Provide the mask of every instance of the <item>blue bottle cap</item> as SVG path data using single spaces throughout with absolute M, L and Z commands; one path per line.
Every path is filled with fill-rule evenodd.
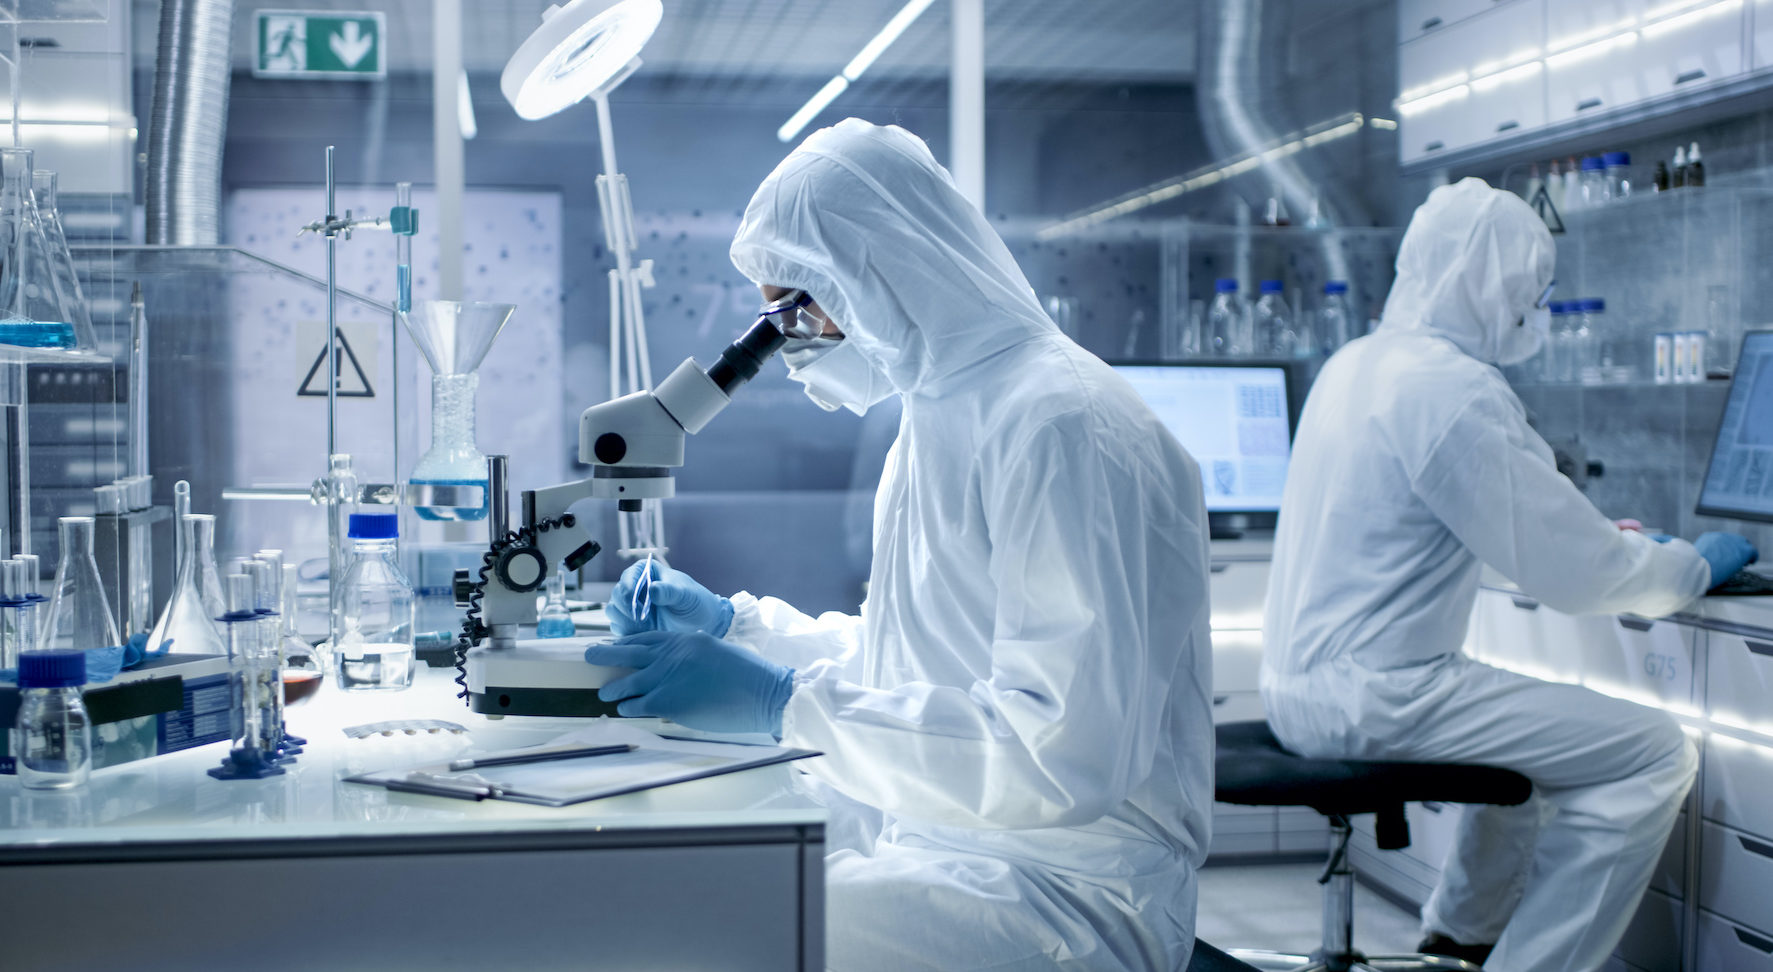
M 1348 290 L 1348 282 L 1332 280 L 1325 283 L 1323 289 L 1324 294 L 1345 294 Z
M 1601 157 L 1592 156 L 1583 158 L 1580 164 L 1581 171 L 1600 171 L 1604 169 L 1605 163 Z
M 398 516 L 394 514 L 350 514 L 347 533 L 349 539 L 396 539 L 398 535 Z
M 1605 312 L 1605 299 L 1593 298 L 1582 300 L 1582 310 L 1586 312 Z
M 1238 291 L 1238 284 L 1236 280 L 1232 278 L 1218 278 L 1215 283 L 1215 291 L 1218 293 L 1234 293 Z
M 1629 166 L 1631 161 L 1629 153 L 1622 151 L 1606 152 L 1603 157 L 1604 165 L 1608 167 L 1619 166 Z
M 1263 294 L 1278 294 L 1282 293 L 1283 289 L 1282 281 L 1278 280 L 1262 280 L 1259 285 L 1259 291 Z
M 32 688 L 53 688 L 79 686 L 86 681 L 86 653 L 79 650 L 53 650 L 49 651 L 31 651 L 21 653 L 18 668 L 18 684 L 21 689 Z
M 1556 316 L 1564 314 L 1568 312 L 1568 307 L 1567 302 L 1561 301 L 1547 301 L 1547 309 L 1552 316 Z

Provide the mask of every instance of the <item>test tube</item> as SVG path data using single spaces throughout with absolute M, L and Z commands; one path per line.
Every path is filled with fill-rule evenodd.
M 397 250 L 397 299 L 396 310 L 406 312 L 411 310 L 411 288 L 412 282 L 411 261 L 411 233 L 402 231 L 402 224 L 397 221 L 395 225 L 395 239 Z M 396 206 L 403 218 L 410 219 L 411 209 L 411 182 L 396 183 Z

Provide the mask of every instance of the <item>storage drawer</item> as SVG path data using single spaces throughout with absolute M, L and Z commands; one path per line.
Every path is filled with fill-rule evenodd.
M 1709 972 L 1773 972 L 1773 936 L 1756 930 L 1736 925 L 1718 916 L 1702 910 L 1699 915 L 1696 933 L 1698 939 L 1697 968 Z
M 1773 750 L 1712 733 L 1708 738 L 1704 750 L 1704 777 L 1702 819 L 1715 822 L 1773 842 Z
M 1683 950 L 1681 901 L 1651 889 L 1647 891 L 1638 909 L 1615 951 L 1616 955 L 1628 963 L 1645 969 L 1674 970 L 1681 969 Z M 1701 968 L 1710 968 L 1701 963 Z
M 1705 710 L 1708 716 L 1730 724 L 1742 726 L 1773 725 L 1773 635 L 1763 638 L 1748 637 L 1713 630 L 1706 633 Z
M 1251 690 L 1246 692 L 1216 692 L 1213 697 L 1213 714 L 1215 724 L 1265 719 L 1260 694 Z
M 1216 694 L 1232 692 L 1253 692 L 1258 690 L 1262 655 L 1263 639 L 1260 631 L 1219 630 L 1212 632 L 1213 660 L 1213 689 Z
M 1214 630 L 1235 630 L 1260 631 L 1263 624 L 1263 613 L 1270 566 L 1267 562 L 1215 562 L 1210 565 L 1211 624 Z
M 1700 631 L 1694 627 L 1667 621 L 1654 621 L 1631 616 L 1613 617 L 1608 627 L 1587 623 L 1601 619 L 1583 619 L 1583 683 L 1597 690 L 1653 704 L 1691 705 L 1694 696 L 1696 648 Z
M 1406 805 L 1406 815 L 1410 828 L 1411 844 L 1401 852 L 1439 873 L 1454 842 L 1462 811 L 1460 805 L 1436 803 L 1412 803 Z
M 1677 898 L 1684 898 L 1687 851 L 1687 838 L 1688 816 L 1684 811 L 1678 817 L 1651 880 L 1650 888 Z
M 1757 928 L 1773 928 L 1773 897 L 1768 894 L 1768 888 L 1773 888 L 1773 842 L 1708 822 L 1702 825 L 1699 894 L 1700 906 L 1729 919 Z
M 1473 624 L 1477 628 L 1479 642 L 1473 657 L 1487 664 L 1508 668 L 1521 664 L 1542 664 L 1544 654 L 1542 649 L 1544 618 L 1552 612 L 1530 597 L 1484 589 L 1477 598 Z

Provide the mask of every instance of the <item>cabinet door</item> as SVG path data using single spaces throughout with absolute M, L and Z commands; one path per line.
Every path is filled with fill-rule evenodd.
M 1508 0 L 1398 0 L 1398 27 L 1400 44 L 1429 36 L 1493 8 L 1503 7 Z
M 1749 68 L 1758 70 L 1773 65 L 1773 0 L 1757 0 L 1753 5 L 1754 31 L 1752 42 L 1752 59 Z
M 1732 76 L 1742 71 L 1742 39 L 1744 8 L 1739 4 L 1712 4 L 1678 16 L 1664 18 L 1631 31 L 1555 52 L 1547 56 L 1547 87 L 1550 94 L 1549 119 L 1552 123 L 1633 104 L 1683 89 Z M 1657 12 L 1640 1 L 1627 6 L 1636 12 L 1620 22 L 1628 27 Z M 1553 33 L 1554 48 L 1559 37 Z
M 1694 692 L 1694 670 L 1698 629 L 1668 621 L 1655 621 L 1629 616 L 1618 616 L 1607 629 L 1595 628 L 1584 639 L 1584 683 L 1596 690 L 1656 706 L 1669 705 L 1684 709 L 1691 705 Z
M 1747 727 L 1773 728 L 1773 634 L 1763 637 L 1751 637 L 1714 630 L 1706 633 L 1705 709 L 1708 716 L 1723 723 Z
M 1683 951 L 1682 924 L 1682 903 L 1655 890 L 1646 891 L 1639 907 L 1614 953 L 1633 966 L 1646 969 L 1680 969 Z
M 1516 0 L 1480 17 L 1441 30 L 1404 47 L 1399 55 L 1402 155 L 1408 161 L 1462 148 L 1508 133 L 1539 127 L 1545 123 L 1544 71 L 1532 60 L 1540 53 L 1544 0 Z
M 1513 670 L 1533 667 L 1540 664 L 1543 618 L 1551 612 L 1534 599 L 1525 595 L 1485 590 L 1480 593 L 1476 609 L 1480 643 L 1473 657 L 1484 663 Z
M 1773 937 L 1755 930 L 1737 926 L 1717 916 L 1700 911 L 1697 932 L 1698 936 L 1697 967 L 1702 970 L 1727 970 L 1731 972 L 1773 972 Z
M 1714 733 L 1706 738 L 1703 757 L 1705 779 L 1702 792 L 1704 818 L 1773 842 L 1773 749 Z
M 1773 928 L 1773 899 L 1765 891 L 1773 885 L 1773 842 L 1707 822 L 1703 825 L 1699 880 L 1699 905 L 1708 910 L 1754 928 Z
M 1229 630 L 1217 630 L 1212 633 L 1213 651 L 1213 689 L 1216 694 L 1257 692 L 1258 688 L 1263 644 L 1261 631 Z
M 1210 564 L 1211 624 L 1214 630 L 1260 631 L 1263 623 L 1263 613 L 1270 566 L 1268 562 L 1240 561 L 1222 561 Z

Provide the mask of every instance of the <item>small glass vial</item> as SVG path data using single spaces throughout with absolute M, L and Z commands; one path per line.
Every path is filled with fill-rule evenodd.
M 38 790 L 67 790 L 83 786 L 89 779 L 92 760 L 91 724 L 80 692 L 86 676 L 86 654 L 78 650 L 30 651 L 21 656 L 17 675 L 21 694 L 13 741 L 17 775 L 23 788 Z
M 545 585 L 546 599 L 537 621 L 537 637 L 542 639 L 569 638 L 575 634 L 575 626 L 566 603 L 565 590 L 565 572 L 556 569 Z

